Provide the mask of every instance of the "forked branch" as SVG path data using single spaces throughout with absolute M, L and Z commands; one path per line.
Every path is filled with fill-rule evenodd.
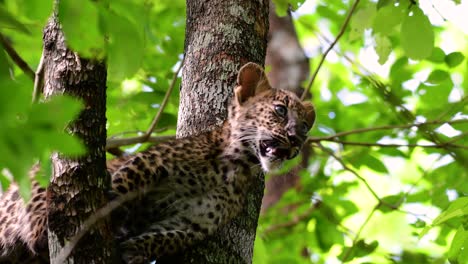
M 152 134 L 160 119 L 169 99 L 173 89 L 177 81 L 178 75 L 184 64 L 184 58 L 180 64 L 174 75 L 170 85 L 167 91 L 158 111 L 153 119 L 153 120 L 149 127 L 143 135 L 139 136 L 126 138 L 116 139 L 108 139 L 106 145 L 106 149 L 110 149 L 132 144 L 148 142 Z

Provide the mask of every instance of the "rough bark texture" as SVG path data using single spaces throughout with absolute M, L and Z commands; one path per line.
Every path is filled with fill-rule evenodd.
M 105 163 L 106 121 L 105 112 L 106 108 L 106 69 L 103 63 L 82 59 L 66 47 L 63 35 L 56 20 L 51 18 L 44 31 L 44 56 L 45 82 L 44 93 L 47 98 L 55 94 L 67 94 L 81 99 L 84 104 L 84 108 L 77 119 L 72 122 L 67 129 L 82 139 L 87 149 L 87 155 L 77 158 L 67 158 L 57 154 L 53 155 L 53 175 L 51 183 L 47 190 L 49 247 L 51 259 L 51 263 L 56 263 L 55 258 L 67 240 L 71 238 L 80 228 L 81 224 L 98 208 L 107 202 L 104 193 L 110 182 Z M 67 263 L 110 263 L 112 236 L 105 223 L 100 223 L 84 236 L 75 248 L 71 256 L 67 259 Z
M 268 0 L 257 1 L 241 0 L 210 0 L 208 1 L 187 1 L 187 18 L 185 52 L 185 66 L 182 73 L 182 82 L 178 128 L 178 136 L 184 136 L 199 132 L 215 125 L 219 125 L 225 120 L 227 113 L 226 105 L 231 97 L 235 83 L 237 72 L 240 66 L 250 61 L 264 65 L 268 27 Z
M 269 28 L 269 40 L 265 64 L 270 67 L 270 71 L 266 72 L 272 87 L 291 90 L 300 96 L 303 90 L 301 85 L 309 75 L 309 61 L 298 41 L 296 32 L 290 14 L 283 17 L 277 17 L 273 3 L 270 3 L 269 18 L 270 27 Z M 298 173 L 302 167 L 306 167 L 310 154 L 310 147 L 305 146 L 302 150 L 302 160 L 301 164 L 295 167 L 290 171 L 281 175 L 274 175 L 265 183 L 265 193 L 262 203 L 262 211 L 264 211 L 277 202 L 285 192 L 291 188 L 300 188 L 300 179 Z
M 178 137 L 201 132 L 223 122 L 227 115 L 226 107 L 232 95 L 238 69 L 246 62 L 252 61 L 263 65 L 266 52 L 266 47 L 268 28 L 268 0 L 253 1 L 249 0 L 211 0 L 207 1 L 187 1 L 187 24 L 185 50 L 185 65 L 183 69 L 178 127 Z M 259 212 L 263 195 L 264 181 L 263 175 L 259 175 L 249 192 L 249 196 L 243 212 L 229 224 L 201 243 L 177 256 L 163 261 L 163 263 L 252 263 L 253 249 Z

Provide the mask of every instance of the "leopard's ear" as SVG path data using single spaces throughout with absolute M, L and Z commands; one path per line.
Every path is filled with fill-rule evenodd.
M 305 116 L 307 124 L 310 126 L 309 129 L 313 126 L 315 122 L 316 116 L 315 108 L 311 102 L 304 102 L 302 103 L 305 109 L 306 116 Z
M 235 100 L 240 106 L 251 97 L 264 91 L 271 89 L 270 85 L 264 71 L 262 67 L 255 63 L 249 62 L 242 67 L 239 71 L 237 78 L 237 86 L 234 92 L 235 96 Z

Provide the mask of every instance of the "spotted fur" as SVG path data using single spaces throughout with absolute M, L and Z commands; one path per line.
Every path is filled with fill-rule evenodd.
M 146 263 L 161 256 L 176 253 L 211 234 L 238 214 L 245 202 L 246 192 L 253 178 L 261 171 L 269 171 L 275 169 L 284 161 L 297 155 L 306 138 L 306 134 L 315 121 L 315 110 L 311 104 L 302 102 L 291 92 L 271 88 L 262 68 L 255 63 L 249 63 L 242 67 L 238 75 L 238 85 L 235 89 L 234 96 L 229 108 L 228 118 L 223 125 L 211 131 L 197 135 L 161 143 L 143 152 L 107 164 L 112 174 L 112 191 L 118 196 L 135 191 L 139 197 L 125 204 L 126 212 L 116 237 L 120 242 L 123 260 L 128 263 Z M 17 195 L 17 191 L 14 187 L 2 197 L 0 209 L 0 239 L 1 253 L 5 254 L 18 243 L 25 243 L 31 252 L 36 252 L 38 246 L 43 242 L 45 221 L 45 199 L 43 191 L 36 193 L 25 208 Z

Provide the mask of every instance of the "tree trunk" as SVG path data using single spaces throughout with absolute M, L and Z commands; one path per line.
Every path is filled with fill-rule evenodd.
M 82 100 L 84 108 L 76 120 L 69 124 L 67 130 L 81 138 L 87 150 L 87 154 L 81 157 L 73 158 L 64 157 L 59 154 L 53 155 L 53 175 L 47 191 L 48 215 L 48 238 L 51 263 L 57 263 L 56 257 L 66 242 L 80 230 L 82 223 L 98 208 L 104 205 L 107 201 L 104 191 L 109 189 L 110 178 L 106 171 L 105 156 L 106 130 L 106 119 L 105 115 L 106 105 L 106 68 L 104 63 L 83 59 L 68 49 L 65 44 L 63 35 L 56 19 L 55 17 L 49 21 L 44 31 L 44 68 L 45 80 L 44 95 L 48 97 L 58 94 L 67 94 Z M 81 239 L 65 263 L 110 263 L 111 252 L 113 239 L 110 230 L 105 223 L 99 223 Z
M 227 115 L 227 107 L 235 86 L 237 72 L 242 64 L 251 61 L 263 65 L 265 57 L 268 28 L 268 0 L 253 1 L 249 0 L 211 0 L 207 1 L 187 1 L 187 22 L 185 52 L 185 64 L 183 68 L 177 136 L 181 137 L 200 132 L 222 123 Z M 214 263 L 252 263 L 253 249 L 259 212 L 263 194 L 264 178 L 261 174 L 252 185 L 247 202 L 242 213 L 228 225 L 223 227 L 215 234 L 179 256 L 164 260 L 164 263 Z

